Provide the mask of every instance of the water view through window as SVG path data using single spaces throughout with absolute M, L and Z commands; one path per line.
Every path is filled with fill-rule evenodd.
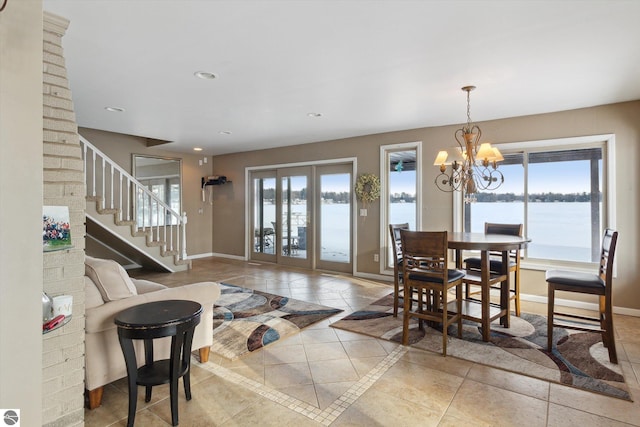
M 602 148 L 585 148 L 583 149 L 514 153 L 505 155 L 505 164 L 499 167 L 505 178 L 504 186 L 493 192 L 479 193 L 476 203 L 465 205 L 465 231 L 483 233 L 485 222 L 500 223 L 524 223 L 525 234 L 532 240 L 525 252 L 525 258 L 582 262 L 597 262 L 599 255 L 603 218 L 602 187 Z

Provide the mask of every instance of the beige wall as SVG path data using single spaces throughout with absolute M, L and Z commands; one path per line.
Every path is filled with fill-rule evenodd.
M 161 146 L 147 147 L 145 138 L 108 132 L 92 129 L 80 128 L 79 133 L 90 142 L 128 172 L 132 174 L 132 154 L 177 158 L 182 159 L 182 209 L 187 212 L 188 221 L 187 226 L 187 256 L 212 254 L 212 213 L 215 206 L 210 203 L 207 191 L 207 201 L 202 203 L 201 192 L 201 177 L 213 174 L 211 158 L 200 166 L 199 162 L 206 156 L 192 153 L 177 153 L 162 149 Z M 202 213 L 198 213 L 201 208 Z
M 423 227 L 431 229 L 452 229 L 452 195 L 440 192 L 432 183 L 438 170 L 431 166 L 439 148 L 453 144 L 453 133 L 458 126 L 445 126 L 402 131 L 244 153 L 214 156 L 213 167 L 217 174 L 225 175 L 234 182 L 215 193 L 213 219 L 213 252 L 243 257 L 245 241 L 244 222 L 245 192 L 244 171 L 246 167 L 357 156 L 359 173 L 379 173 L 379 146 L 389 144 L 418 141 L 423 142 Z M 505 119 L 479 123 L 486 139 L 496 143 L 503 143 L 612 133 L 616 135 L 616 154 L 617 228 L 620 232 L 618 247 L 618 276 L 615 281 L 614 305 L 640 310 L 640 289 L 635 285 L 639 278 L 634 267 L 640 233 L 637 220 L 640 201 L 637 190 L 631 186 L 638 182 L 638 170 L 636 166 L 640 141 L 640 101 L 629 102 L 555 113 Z M 379 268 L 371 255 L 378 252 L 380 227 L 379 202 L 369 206 L 369 216 L 364 221 L 359 217 L 357 241 L 357 264 L 359 273 L 377 274 Z M 527 270 L 523 275 L 523 293 L 546 296 L 544 272 Z
M 21 426 L 42 426 L 42 315 L 43 259 L 41 239 L 42 216 L 43 122 L 42 92 L 43 30 L 42 3 L 38 1 L 12 1 L 0 15 L 0 184 L 0 281 L 0 408 L 21 409 Z

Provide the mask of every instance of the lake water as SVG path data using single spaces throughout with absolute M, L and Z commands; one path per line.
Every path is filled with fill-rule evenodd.
M 533 240 L 527 249 L 527 258 L 534 258 L 591 262 L 591 236 L 590 203 L 529 203 L 529 210 L 527 236 Z M 348 260 L 350 227 L 349 226 L 349 204 L 322 204 L 321 211 L 323 226 L 323 233 L 321 237 L 322 251 L 322 258 L 335 261 Z M 500 223 L 521 223 L 524 216 L 524 203 L 473 203 L 472 208 L 472 231 L 483 233 L 485 221 Z M 411 229 L 415 230 L 415 203 L 392 203 L 390 214 L 390 223 L 409 223 Z M 265 205 L 265 227 L 272 227 L 271 221 L 275 221 L 275 205 Z M 292 213 L 304 216 L 306 212 L 306 205 L 292 205 Z M 298 229 L 294 227 L 291 234 L 298 235 Z
M 573 202 L 569 203 L 561 202 L 557 203 L 529 203 L 528 226 L 526 230 L 527 236 L 533 240 L 527 247 L 527 258 L 533 258 L 563 260 L 582 262 L 591 262 L 591 232 L 590 203 Z M 508 203 L 476 203 L 472 204 L 471 231 L 484 233 L 484 222 L 505 223 L 522 223 L 524 216 L 524 203 L 520 202 Z M 409 222 L 411 227 L 415 230 L 415 225 L 409 220 L 415 213 L 415 203 L 398 203 L 391 206 L 391 217 L 392 223 L 398 223 Z

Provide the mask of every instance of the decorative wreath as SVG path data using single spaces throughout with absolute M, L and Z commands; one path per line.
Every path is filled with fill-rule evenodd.
M 355 192 L 358 199 L 365 204 L 367 204 L 376 201 L 380 196 L 380 180 L 376 175 L 372 174 L 363 174 L 358 177 L 355 188 Z

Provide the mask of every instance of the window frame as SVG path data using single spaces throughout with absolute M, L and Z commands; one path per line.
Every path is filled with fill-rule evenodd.
M 595 148 L 601 146 L 603 151 L 602 172 L 602 190 L 603 214 L 601 235 L 604 228 L 616 229 L 615 141 L 615 134 L 602 134 L 596 135 L 516 142 L 509 143 L 495 144 L 505 154 L 526 150 L 532 152 Z M 522 268 L 534 270 L 544 270 L 559 267 L 567 267 L 592 272 L 594 267 L 598 263 L 590 262 L 565 261 L 546 259 L 529 259 L 524 250 L 521 264 Z M 455 191 L 453 195 L 453 225 L 454 231 L 464 231 L 464 204 L 462 191 Z M 525 184 L 527 178 L 528 168 L 525 168 Z M 527 214 L 525 210 L 525 222 L 527 221 Z M 525 234 L 527 228 L 525 223 Z

